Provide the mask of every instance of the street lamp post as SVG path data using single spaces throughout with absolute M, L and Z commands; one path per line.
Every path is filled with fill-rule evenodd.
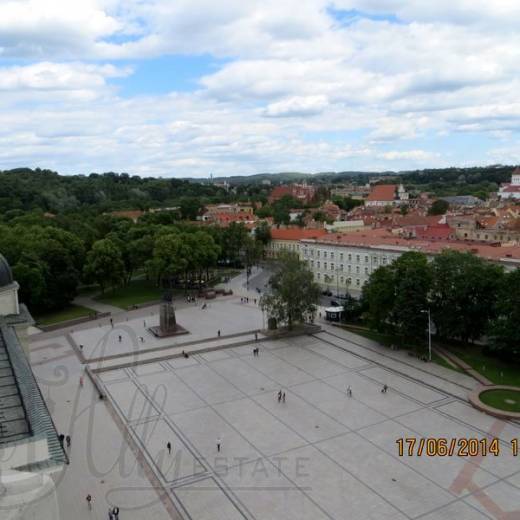
M 427 310 L 423 310 L 420 312 L 425 313 L 426 313 L 428 317 L 428 358 L 431 363 L 432 358 L 432 354 L 431 333 L 431 312 L 429 307 Z

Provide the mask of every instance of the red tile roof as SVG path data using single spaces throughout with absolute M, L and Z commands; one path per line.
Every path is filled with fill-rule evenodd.
M 369 201 L 394 201 L 397 188 L 397 185 L 374 185 L 372 189 L 366 200 Z
M 445 249 L 451 249 L 463 252 L 471 252 L 483 258 L 496 261 L 502 259 L 515 260 L 520 262 L 520 246 L 495 246 L 486 244 L 457 241 L 443 240 L 431 241 L 419 239 L 406 239 L 397 237 L 383 229 L 376 229 L 367 231 L 360 230 L 360 231 L 347 234 L 331 234 L 327 237 L 317 239 L 318 243 L 345 245 L 364 247 L 370 247 L 401 250 L 406 249 L 421 251 L 427 254 L 436 254 Z
M 273 240 L 292 240 L 313 239 L 317 239 L 327 235 L 327 231 L 324 229 L 317 229 L 295 228 L 285 228 L 281 229 L 273 228 L 271 230 L 271 236 Z

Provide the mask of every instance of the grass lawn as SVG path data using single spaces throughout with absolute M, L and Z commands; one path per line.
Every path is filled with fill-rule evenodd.
M 162 299 L 163 290 L 148 280 L 141 279 L 137 280 L 133 280 L 129 285 L 112 290 L 107 291 L 104 295 L 100 295 L 95 298 L 97 301 L 125 309 L 131 306 Z
M 516 412 L 520 413 L 520 391 L 508 390 L 500 390 L 490 390 L 481 393 L 479 397 L 482 402 L 488 405 L 502 410 Z
M 367 338 L 368 339 L 375 341 L 387 347 L 395 345 L 402 349 L 413 349 L 411 348 L 419 349 L 418 345 L 407 344 L 403 345 L 404 339 L 388 334 L 380 333 L 376 331 L 363 329 L 359 329 L 355 327 L 350 327 L 347 325 L 342 326 L 351 332 Z M 463 371 L 453 366 L 434 352 L 432 352 L 432 362 L 455 371 L 464 372 Z M 426 345 L 424 347 L 426 350 Z
M 442 345 L 459 357 L 477 371 L 496 384 L 510 385 L 520 387 L 520 366 L 507 362 L 485 354 L 480 345 Z
M 38 314 L 34 317 L 38 325 L 51 325 L 73 319 L 87 316 L 95 312 L 94 310 L 84 307 L 71 304 L 63 309 L 46 313 Z

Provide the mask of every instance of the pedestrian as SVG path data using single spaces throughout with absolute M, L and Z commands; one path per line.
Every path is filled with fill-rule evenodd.
M 282 402 L 285 403 L 286 401 L 286 395 L 284 391 L 282 394 Z
M 113 324 L 113 320 L 114 319 L 110 318 L 110 322 L 112 329 L 114 325 Z
M 91 510 L 92 510 L 92 497 L 89 493 L 86 497 L 87 505 L 88 509 Z
M 84 380 L 83 376 L 80 376 L 79 381 L 80 388 L 81 387 L 85 386 L 84 385 Z
M 171 442 L 168 441 L 166 446 L 169 454 L 170 456 L 171 454 L 172 447 Z
M 144 320 L 143 323 L 144 328 L 146 328 L 146 320 Z
M 217 448 L 217 452 L 220 452 L 221 450 L 221 442 L 222 442 L 220 437 L 218 438 L 217 439 L 217 444 L 216 442 Z
M 140 338 L 139 337 L 141 343 L 144 343 L 144 339 L 141 335 Z
M 118 337 L 119 342 L 122 342 L 122 337 L 120 334 Z
M 109 508 L 108 513 L 108 518 L 109 520 L 113 520 L 114 517 L 113 516 L 112 510 L 113 509 Z
M 79 347 L 82 352 L 83 350 L 83 344 L 80 344 Z
M 66 437 L 66 444 L 69 449 L 71 445 L 71 437 L 72 436 L 68 435 Z
M 63 434 L 59 434 L 59 441 L 62 448 L 64 447 L 64 445 L 65 435 Z
M 352 392 L 350 384 L 347 388 L 347 395 L 348 397 L 352 397 Z
M 255 342 L 258 341 L 258 334 L 259 333 L 255 332 Z
M 279 390 L 278 395 L 278 401 L 280 404 L 282 397 L 282 392 L 283 391 Z
M 222 336 L 221 335 L 221 332 L 219 328 L 218 333 L 218 337 Z
M 385 383 L 381 391 L 381 393 L 382 393 L 386 394 L 387 392 L 388 387 Z
M 115 506 L 113 509 L 113 512 L 114 520 L 118 520 L 119 518 L 119 507 Z

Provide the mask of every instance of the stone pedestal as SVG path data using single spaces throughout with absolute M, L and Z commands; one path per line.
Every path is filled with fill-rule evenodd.
M 159 326 L 150 327 L 149 331 L 157 337 L 169 337 L 190 333 L 187 330 L 177 323 L 174 307 L 170 295 L 165 295 L 160 305 L 160 313 Z

